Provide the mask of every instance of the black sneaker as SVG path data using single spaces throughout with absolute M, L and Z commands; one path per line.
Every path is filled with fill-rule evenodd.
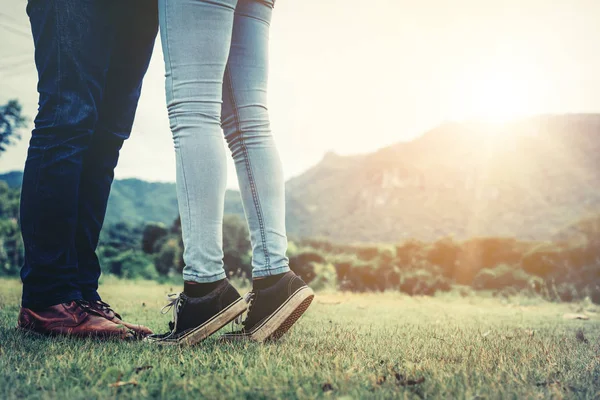
M 285 274 L 279 281 L 272 286 L 262 290 L 253 290 L 249 295 L 249 301 L 250 305 L 247 317 L 243 323 L 244 329 L 223 335 L 223 340 L 252 340 L 260 342 L 278 339 L 297 321 L 310 305 L 314 297 L 314 293 L 303 280 L 290 271 Z
M 205 339 L 246 311 L 248 305 L 231 284 L 225 279 L 217 288 L 207 295 L 202 297 L 190 297 L 182 293 L 168 296 L 172 301 L 163 308 L 163 312 L 168 311 L 169 308 L 173 308 L 173 321 L 169 323 L 170 332 L 146 336 L 145 341 L 161 344 L 176 344 L 193 345 Z

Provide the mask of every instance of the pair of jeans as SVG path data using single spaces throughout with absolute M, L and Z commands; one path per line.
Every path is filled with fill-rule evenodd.
M 267 104 L 268 56 L 269 30 L 274 0 L 159 0 L 159 20 L 166 70 L 166 92 L 168 112 L 176 154 L 176 168 L 177 190 L 184 245 L 184 281 L 213 282 L 224 278 L 222 237 L 227 155 L 223 140 L 224 136 L 234 159 L 242 200 L 250 234 L 253 276 L 260 277 L 289 272 L 285 223 L 285 192 L 281 161 L 271 132 Z
M 27 5 L 35 47 L 35 61 L 38 73 L 39 106 L 25 164 L 22 189 L 20 219 L 25 248 L 25 261 L 21 271 L 23 286 L 22 306 L 30 308 L 45 307 L 77 299 L 96 300 L 100 298 L 97 292 L 100 266 L 95 252 L 103 222 L 115 168 L 123 141 L 130 135 L 143 79 L 149 63 L 158 29 L 157 2 L 150 0 L 30 0 Z

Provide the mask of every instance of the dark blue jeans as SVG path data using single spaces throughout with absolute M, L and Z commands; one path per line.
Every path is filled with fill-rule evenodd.
M 25 262 L 21 272 L 23 287 L 22 306 L 29 308 L 41 308 L 77 299 L 96 300 L 100 298 L 97 292 L 100 269 L 96 249 L 106 210 L 110 189 L 122 144 L 130 135 L 143 79 L 150 60 L 158 28 L 157 5 L 155 0 L 30 0 L 27 5 L 35 46 L 35 60 L 38 73 L 39 107 L 25 165 L 21 201 L 21 226 L 25 249 Z

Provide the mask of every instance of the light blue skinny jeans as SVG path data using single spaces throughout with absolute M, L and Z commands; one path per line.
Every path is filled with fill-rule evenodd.
M 224 135 L 234 160 L 252 247 L 253 278 L 289 272 L 285 223 L 285 192 L 281 161 L 271 133 L 267 105 L 268 57 L 269 30 L 274 0 L 159 0 L 159 22 L 166 69 L 166 92 L 168 111 L 176 155 L 177 191 L 184 243 L 184 281 L 212 282 L 225 278 L 223 263 L 222 229 L 226 186 L 226 151 L 222 141 Z

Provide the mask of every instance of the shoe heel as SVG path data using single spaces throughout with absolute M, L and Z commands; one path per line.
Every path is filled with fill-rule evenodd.
M 268 322 L 251 334 L 251 339 L 257 341 L 261 342 L 269 340 L 277 340 L 282 336 L 292 327 L 308 308 L 314 299 L 314 293 L 312 289 L 306 286 L 295 293 L 281 309 L 276 312 Z
M 187 345 L 191 346 L 204 340 L 232 321 L 247 310 L 247 302 L 242 298 L 239 299 L 222 312 L 206 323 L 192 331 L 178 342 L 183 345 Z

